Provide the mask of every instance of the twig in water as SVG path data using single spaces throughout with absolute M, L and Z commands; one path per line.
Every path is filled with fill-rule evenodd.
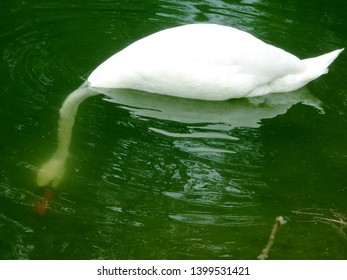
M 264 249 L 263 249 L 261 254 L 258 257 L 259 260 L 264 260 L 268 258 L 269 252 L 274 242 L 277 232 L 281 226 L 285 224 L 286 222 L 286 221 L 282 216 L 278 216 L 275 220 L 275 224 L 273 226 L 268 242 Z
M 343 238 L 346 238 L 346 234 L 345 231 L 347 227 L 347 216 L 343 214 L 336 211 L 336 209 L 302 209 L 300 210 L 294 211 L 292 212 L 298 215 L 300 215 L 311 216 L 314 223 L 315 222 L 319 222 L 323 223 L 328 224 L 334 228 Z M 327 214 L 323 213 L 325 212 L 329 212 Z M 320 213 L 316 211 L 324 212 Z

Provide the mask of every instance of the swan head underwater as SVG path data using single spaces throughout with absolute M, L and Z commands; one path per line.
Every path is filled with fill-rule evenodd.
M 148 36 L 135 42 L 108 59 L 95 69 L 88 78 L 87 82 L 68 96 L 61 107 L 58 134 L 58 146 L 52 157 L 39 169 L 37 177 L 37 186 L 57 187 L 63 179 L 66 159 L 68 158 L 72 129 L 79 104 L 89 97 L 100 93 L 99 89 L 131 89 L 184 98 L 217 101 L 221 101 L 236 98 L 245 98 L 261 96 L 274 92 L 289 92 L 299 89 L 311 81 L 328 72 L 328 67 L 344 49 L 339 49 L 317 57 L 302 60 L 291 54 L 281 49 L 268 44 L 247 33 L 231 27 L 212 24 L 191 24 L 161 31 Z

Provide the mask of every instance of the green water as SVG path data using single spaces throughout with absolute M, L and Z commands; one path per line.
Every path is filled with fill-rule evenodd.
M 284 96 L 284 104 L 272 107 L 251 104 L 246 100 L 211 103 L 150 96 L 128 91 L 131 100 L 114 99 L 106 101 L 101 97 L 92 97 L 83 103 L 77 116 L 65 178 L 53 198 L 46 215 L 40 216 L 32 209 L 44 192 L 35 185 L 36 174 L 40 165 L 52 155 L 57 143 L 56 134 L 59 109 L 66 96 L 84 82 L 93 69 L 105 59 L 134 41 L 161 29 L 193 22 L 210 22 L 237 27 L 303 58 L 315 56 L 347 45 L 347 5 L 343 0 L 307 1 L 267 1 L 255 0 L 233 1 L 141 1 L 39 0 L 21 1 L 13 0 L 0 4 L 0 51 L 0 110 L 1 118 L 0 157 L 0 259 L 256 259 L 267 242 L 275 217 L 283 215 L 288 221 L 279 232 L 270 255 L 270 259 L 347 259 L 347 242 L 338 223 L 327 223 L 314 217 L 340 218 L 335 214 L 347 215 L 347 88 L 345 84 L 347 72 L 346 53 L 342 54 L 332 65 L 330 73 L 309 84 L 304 91 L 293 94 L 293 99 Z M 324 112 L 308 103 L 316 103 L 320 98 Z M 292 211 L 301 210 L 315 215 L 298 215 Z M 152 108 L 143 108 L 142 104 L 151 104 Z

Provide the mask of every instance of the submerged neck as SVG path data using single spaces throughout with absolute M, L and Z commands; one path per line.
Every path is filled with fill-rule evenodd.
M 56 151 L 48 162 L 45 163 L 40 169 L 38 173 L 37 180 L 37 186 L 46 186 L 51 183 L 53 187 L 58 186 L 62 180 L 65 168 L 65 164 L 66 160 L 69 155 L 69 148 L 71 140 L 72 130 L 74 124 L 75 118 L 79 105 L 86 99 L 99 93 L 93 91 L 89 88 L 87 82 L 80 87 L 69 95 L 64 102 L 60 110 L 60 116 L 58 124 L 58 146 Z
M 74 124 L 77 111 L 80 104 L 86 99 L 90 97 L 98 94 L 98 93 L 91 91 L 87 84 L 85 84 L 70 94 L 65 100 L 60 110 L 60 118 L 58 124 L 58 146 L 55 155 L 62 158 L 66 159 L 69 154 L 69 148 L 71 140 L 72 130 Z

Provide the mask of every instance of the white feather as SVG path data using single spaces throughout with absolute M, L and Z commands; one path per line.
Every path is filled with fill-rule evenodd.
M 295 56 L 283 50 L 265 43 L 246 32 L 234 28 L 213 24 L 191 24 L 158 32 L 136 42 L 111 57 L 94 70 L 88 79 L 91 87 L 110 88 L 127 88 L 162 94 L 196 99 L 213 100 L 224 100 L 234 98 L 259 96 L 274 92 L 284 92 L 296 90 L 314 79 L 327 72 L 327 67 L 337 56 L 343 50 L 338 50 L 330 54 L 308 60 L 301 60 Z

